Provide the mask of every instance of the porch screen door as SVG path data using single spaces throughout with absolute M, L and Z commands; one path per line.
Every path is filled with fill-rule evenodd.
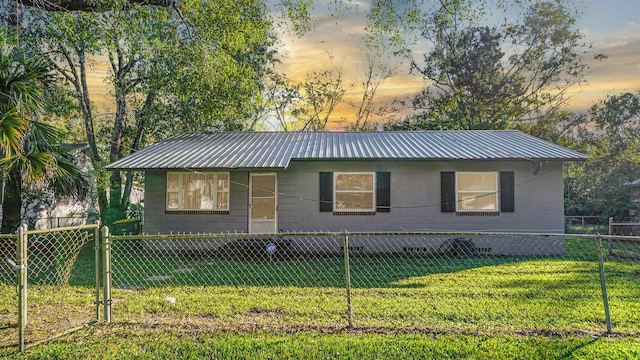
M 250 176 L 250 194 L 249 229 L 250 233 L 276 233 L 277 225 L 277 180 L 276 173 L 252 173 Z

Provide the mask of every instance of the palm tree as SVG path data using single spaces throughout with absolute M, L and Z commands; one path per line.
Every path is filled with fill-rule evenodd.
M 55 79 L 52 73 L 52 65 L 46 57 L 28 54 L 20 50 L 5 29 L 0 28 L 0 156 L 0 174 L 5 182 L 2 201 L 2 221 L 0 232 L 14 232 L 21 223 L 22 193 L 23 187 L 51 188 L 59 195 L 83 196 L 88 186 L 88 181 L 78 168 L 74 166 L 60 144 L 60 133 L 53 127 L 36 120 L 36 115 L 41 108 L 44 91 L 55 84 Z

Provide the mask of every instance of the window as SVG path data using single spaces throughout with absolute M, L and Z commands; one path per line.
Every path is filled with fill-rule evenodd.
M 375 198 L 374 194 L 375 188 L 375 173 L 335 173 L 335 204 L 334 202 L 335 211 L 374 211 L 375 207 Z
M 167 175 L 167 197 L 166 210 L 229 210 L 229 172 L 190 173 L 170 172 Z
M 441 212 L 454 212 L 460 215 L 497 215 L 501 213 L 515 213 L 515 173 L 511 171 L 491 172 L 460 172 L 442 171 L 441 176 Z
M 498 211 L 498 172 L 458 172 L 456 175 L 456 197 L 457 211 Z
M 386 213 L 391 212 L 391 176 L 390 172 L 380 172 L 372 173 L 366 172 L 354 173 L 345 173 L 319 172 L 319 212 L 332 212 L 336 215 L 373 215 L 377 212 L 382 212 Z M 374 197 L 375 199 L 375 211 L 371 211 L 373 208 Z M 340 181 L 339 185 L 335 187 L 333 186 Z M 375 180 L 372 178 L 375 173 Z M 375 189 L 375 196 L 372 190 Z

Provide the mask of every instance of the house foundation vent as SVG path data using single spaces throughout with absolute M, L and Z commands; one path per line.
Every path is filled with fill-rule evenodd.
M 348 246 L 348 249 L 350 253 L 357 252 L 362 252 L 364 251 L 364 247 L 362 246 Z M 341 251 L 344 251 L 344 246 L 341 246 Z

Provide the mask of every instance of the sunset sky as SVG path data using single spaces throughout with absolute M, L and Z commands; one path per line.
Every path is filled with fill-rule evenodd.
M 585 59 L 591 67 L 586 84 L 572 90 L 571 111 L 585 111 L 596 101 L 608 95 L 629 91 L 635 92 L 640 89 L 640 3 L 636 0 L 584 0 L 583 15 L 579 21 L 578 26 L 585 36 L 586 43 L 591 44 L 593 53 L 603 53 L 609 57 L 604 61 L 593 61 L 590 56 Z M 364 79 L 365 70 L 365 62 L 360 39 L 364 24 L 364 11 L 338 16 L 322 16 L 323 8 L 322 1 L 318 1 L 316 7 L 318 14 L 313 32 L 304 38 L 285 37 L 280 51 L 283 57 L 282 71 L 292 80 L 302 80 L 308 72 L 338 67 L 343 71 L 346 84 L 359 83 Z M 395 98 L 405 98 L 419 91 L 425 84 L 420 79 L 408 74 L 408 68 L 405 63 L 397 66 L 397 74 L 384 82 L 378 92 L 378 101 L 383 102 Z M 99 111 L 109 111 L 108 90 L 102 80 L 107 68 L 99 66 L 94 69 L 96 76 L 92 81 L 93 98 L 97 105 Z M 332 130 L 340 130 L 344 125 L 344 120 L 337 119 L 343 117 L 348 119 L 352 117 L 353 109 L 345 104 L 360 96 L 358 87 L 354 86 L 348 90 L 344 103 L 336 112 L 338 116 L 328 127 Z M 333 66 L 328 58 L 330 53 L 332 57 Z

